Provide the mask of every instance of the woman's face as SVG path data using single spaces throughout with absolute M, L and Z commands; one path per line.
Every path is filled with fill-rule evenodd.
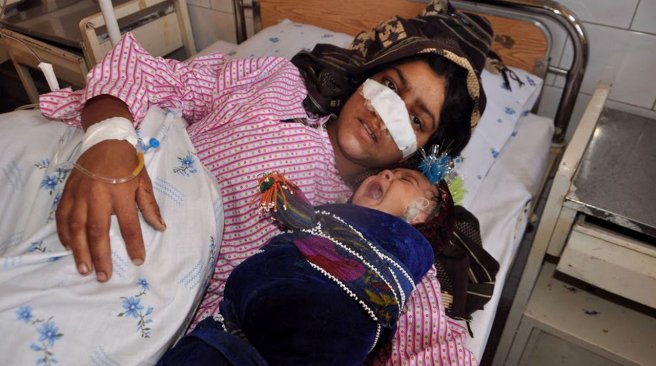
M 331 123 L 328 127 L 337 160 L 339 170 L 347 167 L 339 167 L 340 164 L 358 166 L 363 169 L 385 167 L 402 160 L 402 154 L 387 131 L 383 122 L 366 105 L 362 94 L 359 89 L 348 100 L 343 107 L 337 120 Z M 422 148 L 439 127 L 439 117 L 444 100 L 445 86 L 445 79 L 435 73 L 425 61 L 410 61 L 398 65 L 392 66 L 376 74 L 371 78 L 387 86 L 399 94 L 403 100 L 410 115 L 410 119 L 417 138 L 417 146 Z
M 435 206 L 434 198 L 437 194 L 437 188 L 429 182 L 423 174 L 415 170 L 399 168 L 392 170 L 385 170 L 364 180 L 353 195 L 352 203 L 357 205 L 374 209 L 399 217 L 405 217 L 410 206 L 420 204 L 422 208 L 419 213 L 410 217 L 412 223 L 423 222 L 428 214 Z

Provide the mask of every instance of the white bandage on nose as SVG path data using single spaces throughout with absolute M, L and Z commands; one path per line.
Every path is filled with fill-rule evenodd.
M 370 103 L 381 120 L 383 121 L 393 140 L 403 155 L 405 159 L 417 150 L 417 141 L 415 133 L 411 125 L 410 118 L 404 102 L 399 95 L 384 85 L 372 79 L 368 79 L 363 83 L 362 90 L 364 98 Z

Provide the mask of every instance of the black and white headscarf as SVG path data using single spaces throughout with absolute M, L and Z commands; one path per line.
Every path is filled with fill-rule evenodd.
M 420 15 L 411 19 L 395 17 L 381 23 L 370 31 L 361 33 L 355 37 L 350 50 L 327 44 L 319 44 L 310 52 L 302 52 L 293 57 L 292 61 L 301 71 L 306 80 L 308 95 L 305 102 L 307 110 L 318 115 L 338 114 L 343 104 L 364 80 L 377 70 L 406 58 L 422 54 L 436 54 L 444 57 L 467 71 L 467 90 L 472 102 L 472 110 L 467 113 L 470 117 L 470 124 L 472 128 L 477 124 L 486 105 L 486 99 L 481 83 L 480 75 L 488 55 L 492 37 L 491 25 L 481 16 L 464 14 L 456 10 L 445 0 L 433 0 Z

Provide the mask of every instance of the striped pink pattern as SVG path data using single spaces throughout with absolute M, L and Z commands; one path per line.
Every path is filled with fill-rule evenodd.
M 179 108 L 190 125 L 188 131 L 198 157 L 218 180 L 224 200 L 225 226 L 219 257 L 207 291 L 195 316 L 193 324 L 217 312 L 227 277 L 238 264 L 256 251 L 279 231 L 270 220 L 257 214 L 252 203 L 257 194 L 255 179 L 264 172 L 278 170 L 300 186 L 307 198 L 315 205 L 343 200 L 351 193 L 336 171 L 332 147 L 325 129 L 280 121 L 286 119 L 307 117 L 301 103 L 306 94 L 304 82 L 297 69 L 288 60 L 271 57 L 231 61 L 216 53 L 187 63 L 151 57 L 136 41 L 130 33 L 89 73 L 86 89 L 80 91 L 62 90 L 41 96 L 40 105 L 43 114 L 48 118 L 59 119 L 76 126 L 80 126 L 80 113 L 86 101 L 97 95 L 108 94 L 124 100 L 138 125 L 152 104 L 164 108 Z M 391 359 L 374 361 L 373 364 L 416 365 L 475 365 L 476 361 L 464 345 L 467 335 L 463 327 L 445 316 L 439 294 L 439 285 L 433 270 L 417 287 L 408 304 L 408 310 L 400 320 Z M 326 119 L 310 123 L 321 126 Z

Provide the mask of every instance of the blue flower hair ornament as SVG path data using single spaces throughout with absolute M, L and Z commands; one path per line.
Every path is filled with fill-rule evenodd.
M 428 153 L 424 149 L 420 149 L 420 153 L 422 158 L 418 168 L 429 180 L 432 184 L 436 184 L 440 181 L 450 176 L 451 171 L 452 172 L 455 165 L 452 157 L 451 157 L 445 152 L 439 152 L 439 145 L 433 145 Z
M 460 157 L 453 158 L 443 151 L 440 151 L 440 145 L 433 145 L 427 153 L 424 149 L 420 149 L 421 159 L 418 168 L 428 179 L 432 184 L 437 185 L 440 181 L 444 180 L 447 184 L 455 203 L 459 205 L 464 197 L 465 192 L 462 179 L 455 170 L 455 164 L 460 161 Z

